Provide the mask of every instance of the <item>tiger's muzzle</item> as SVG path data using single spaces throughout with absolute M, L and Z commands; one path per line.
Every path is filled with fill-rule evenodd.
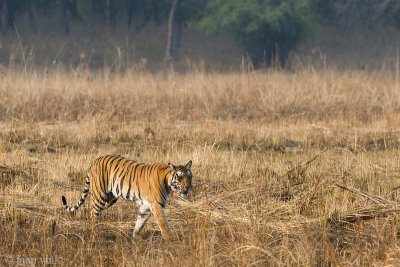
M 188 195 L 188 193 L 191 188 L 191 186 L 189 187 L 185 187 L 181 188 L 180 192 L 180 196 L 184 197 L 185 199 Z

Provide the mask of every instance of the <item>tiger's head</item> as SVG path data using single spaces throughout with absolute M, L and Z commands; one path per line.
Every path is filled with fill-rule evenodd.
M 191 159 L 186 165 L 182 166 L 183 165 L 175 166 L 171 163 L 167 163 L 170 169 L 171 177 L 172 177 L 169 183 L 170 187 L 171 187 L 172 191 L 177 192 L 183 197 L 187 197 L 188 193 L 188 192 L 192 187 L 191 183 L 192 181 L 192 174 L 190 169 L 192 164 L 192 163 Z

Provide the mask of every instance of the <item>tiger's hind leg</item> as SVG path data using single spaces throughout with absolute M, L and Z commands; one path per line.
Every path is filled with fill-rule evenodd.
M 118 198 L 114 197 L 115 196 L 111 193 L 110 192 L 107 196 L 107 201 L 106 205 L 104 209 L 105 210 L 109 208 L 115 204 L 117 202 Z
M 98 217 L 99 217 L 104 209 L 107 202 L 100 200 L 99 200 L 96 198 L 92 198 L 92 202 L 91 219 L 91 229 L 94 230 L 95 228 Z M 114 202 L 115 204 L 115 201 Z
M 92 241 L 92 246 L 96 245 L 95 244 L 94 240 L 96 231 L 98 231 L 100 227 L 96 224 L 98 219 L 102 212 L 103 211 L 109 208 L 115 204 L 118 199 L 113 196 L 111 192 L 110 194 L 107 195 L 106 202 L 98 201 L 93 201 L 92 205 L 91 218 L 91 230 L 90 230 Z
M 136 234 L 141 231 L 147 221 L 151 215 L 151 209 L 148 207 L 143 205 L 139 207 L 139 214 L 136 223 L 133 233 L 132 238 L 135 239 Z

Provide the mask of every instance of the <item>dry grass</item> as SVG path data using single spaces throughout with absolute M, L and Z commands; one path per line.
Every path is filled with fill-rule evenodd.
M 400 263 L 400 244 L 398 240 L 398 191 L 394 190 L 400 183 L 399 125 L 400 95 L 396 76 L 388 72 L 341 71 L 305 69 L 289 72 L 271 70 L 248 73 L 211 73 L 196 71 L 180 74 L 172 71 L 153 74 L 136 67 L 124 73 L 78 71 L 68 71 L 60 69 L 21 71 L 3 68 L 0 80 L 0 174 L 0 234 L 4 241 L 0 247 L 0 255 L 21 258 L 57 257 L 64 266 L 81 265 L 157 266 L 252 265 L 387 265 Z M 94 236 L 90 236 L 87 203 L 73 216 L 62 209 L 61 195 L 65 194 L 71 202 L 77 201 L 83 188 L 85 172 L 96 157 L 109 153 L 123 155 L 143 162 L 168 161 L 180 163 L 193 159 L 194 190 L 187 201 L 172 196 L 165 212 L 179 241 L 167 242 L 162 239 L 154 218 L 150 219 L 141 238 L 134 242 L 129 239 L 137 214 L 134 204 L 121 201 L 104 213 L 99 223 L 100 231 Z M 357 190 L 352 192 L 335 187 L 336 183 Z M 384 205 L 374 202 L 375 197 L 386 201 Z M 364 192 L 370 199 L 356 192 Z M 326 147 L 326 152 L 315 158 Z

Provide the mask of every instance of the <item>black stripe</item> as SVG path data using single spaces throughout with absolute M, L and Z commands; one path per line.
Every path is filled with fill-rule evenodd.
M 100 178 L 103 182 L 103 187 L 101 188 L 104 193 L 107 193 L 107 189 L 108 185 L 109 175 L 107 174 L 107 170 L 110 169 L 106 166 L 108 166 L 108 162 L 114 157 L 112 156 L 106 156 L 103 161 L 101 167 L 101 176 Z
M 168 168 L 169 170 L 169 166 L 168 165 L 166 166 L 159 170 L 161 170 L 161 171 Z
M 151 213 L 140 213 L 139 216 L 141 218 L 147 218 L 151 216 Z
M 100 211 L 100 206 L 99 206 L 96 204 L 93 205 L 96 207 L 94 207 L 96 211 Z
M 127 171 L 128 171 L 128 168 L 125 166 L 129 164 L 129 162 L 125 163 L 121 172 L 120 173 L 121 176 L 123 172 L 123 175 L 120 180 L 120 188 L 122 194 L 123 188 L 123 183 L 125 179 Z
M 142 200 L 139 186 L 137 189 L 138 195 L 137 196 L 139 200 Z
M 115 183 L 117 178 L 118 178 L 117 174 L 119 166 L 119 163 L 124 159 L 122 158 L 117 158 L 117 162 L 116 162 L 114 170 L 115 170 L 115 175 L 114 173 L 113 179 L 111 185 L 113 186 L 111 186 L 112 188 Z M 112 171 L 110 167 L 110 174 L 109 174 L 111 177 L 111 171 Z
M 97 192 L 99 193 L 98 196 L 103 203 L 107 202 L 106 201 L 106 197 L 105 199 L 102 194 L 100 194 L 104 192 Z M 97 197 L 96 195 L 95 198 Z
M 94 180 L 95 186 L 97 193 L 101 192 L 102 190 L 101 180 L 103 175 L 103 171 L 102 168 L 105 157 L 101 157 L 103 158 L 99 158 L 99 160 L 96 166 L 95 174 L 95 178 Z
M 110 162 L 109 163 L 109 167 L 105 170 L 107 174 L 108 179 L 111 179 L 111 176 L 112 166 L 116 160 L 121 160 L 120 158 L 116 157 L 112 157 Z M 115 176 L 114 176 L 112 181 L 109 181 L 109 185 L 110 183 L 112 188 L 113 183 L 114 185 Z
M 109 169 L 108 165 L 111 160 L 112 163 L 114 156 L 109 155 L 108 157 L 107 155 L 107 160 L 103 163 L 102 168 L 102 175 L 103 179 L 107 180 L 107 184 L 108 186 L 109 174 Z
M 131 188 L 133 181 L 132 170 L 131 172 L 133 165 L 134 167 L 134 163 L 133 161 L 130 167 L 128 173 L 129 171 L 129 184 L 127 193 L 126 198 L 128 199 L 130 198 L 130 194 Z M 135 165 L 135 170 L 137 166 L 138 165 Z
M 155 170 L 156 164 L 152 164 L 154 165 L 151 165 L 149 172 L 149 178 L 152 172 L 154 168 Z
M 103 207 L 103 209 L 106 203 L 103 202 L 97 199 L 94 200 L 98 200 L 96 201 L 98 202 L 94 201 L 94 205 L 99 208 Z
M 139 199 L 141 199 L 140 195 L 139 180 L 140 179 L 139 176 L 138 172 L 135 168 L 134 179 L 136 181 L 134 181 L 136 184 L 136 188 L 138 193 L 136 197 Z M 140 163 L 136 166 L 142 166 L 143 168 L 143 164 Z
M 159 205 L 163 208 L 165 207 L 165 204 L 160 203 L 158 200 L 156 200 Z
M 109 202 L 109 204 L 110 206 L 114 204 L 118 199 L 119 198 L 115 198 Z
M 143 178 L 142 173 L 146 166 L 143 166 L 140 172 L 140 175 L 139 175 L 137 180 L 138 194 L 139 199 L 142 200 L 140 192 L 139 179 L 140 178 L 144 179 Z
M 138 178 L 139 180 L 139 176 L 137 170 L 137 169 L 139 166 L 143 166 L 143 164 L 142 163 L 138 163 L 135 169 L 133 174 L 134 178 L 134 179 L 137 183 Z
M 161 193 L 161 197 L 162 197 L 164 203 L 165 203 L 167 199 L 166 198 L 164 193 L 163 192 L 159 192 Z
M 148 166 L 143 166 L 140 172 L 140 177 L 143 178 L 143 172 L 146 168 Z
M 127 160 L 123 160 L 125 161 L 120 164 L 119 162 L 117 166 L 116 165 L 117 172 L 117 176 L 120 176 L 123 171 L 124 171 L 125 167 L 126 164 L 128 163 Z
M 98 178 L 99 180 L 103 179 L 103 175 L 104 171 L 103 171 L 105 167 L 104 168 L 105 164 L 104 163 L 107 158 L 107 156 L 103 156 L 105 157 L 100 158 L 99 162 L 97 168 L 98 166 L 98 172 L 99 178 Z M 100 185 L 101 187 L 101 182 Z
M 94 182 L 94 185 L 93 185 L 96 192 L 93 192 L 92 193 L 93 196 L 96 196 L 96 193 L 101 197 L 101 194 L 102 192 L 100 187 L 100 191 L 98 186 L 102 186 L 97 184 L 99 183 Z
M 151 165 L 146 167 L 147 170 L 146 174 L 148 180 L 149 179 L 151 174 L 151 171 L 154 166 L 155 165 Z

